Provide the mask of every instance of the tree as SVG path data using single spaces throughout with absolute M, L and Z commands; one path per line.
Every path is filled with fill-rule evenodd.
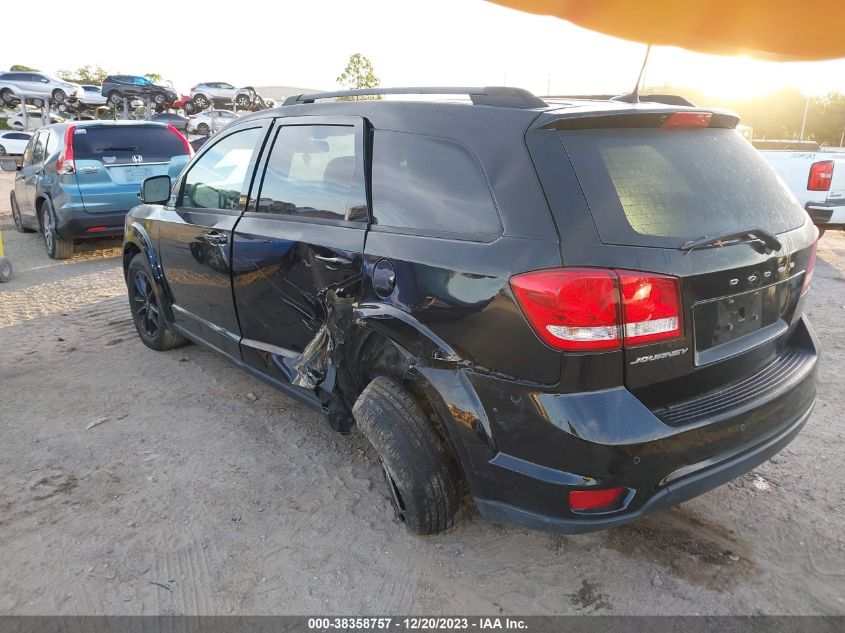
M 156 73 L 148 73 L 143 76 L 148 79 L 152 82 L 154 83 L 158 83 L 162 81 L 164 77 L 160 74 Z
M 108 71 L 100 66 L 94 66 L 86 65 L 74 70 L 60 70 L 57 74 L 60 78 L 74 83 L 100 85 L 109 73 Z
M 17 71 L 28 72 L 26 71 L 35 72 L 39 72 L 37 68 L 31 67 L 24 65 L 15 64 L 15 65 L 10 66 L 10 71 Z
M 350 57 L 346 67 L 336 80 L 343 89 L 357 89 L 378 88 L 381 83 L 375 74 L 373 66 L 370 60 L 365 56 L 360 53 L 353 53 Z M 361 97 L 365 99 L 378 97 Z

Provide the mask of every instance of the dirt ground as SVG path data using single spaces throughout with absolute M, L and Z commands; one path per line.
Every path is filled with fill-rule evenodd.
M 197 346 L 157 354 L 141 345 L 130 320 L 115 240 L 91 244 L 64 264 L 47 259 L 39 235 L 13 232 L 8 213 L 8 174 L 0 182 L 0 221 L 16 274 L 0 291 L 0 614 L 292 614 L 354 613 L 569 614 L 845 614 L 845 542 L 842 527 L 845 492 L 842 412 L 845 365 L 845 233 L 829 232 L 822 240 L 809 310 L 824 351 L 816 410 L 806 428 L 788 448 L 753 472 L 680 507 L 627 526 L 592 535 L 566 537 L 489 524 L 469 507 L 460 526 L 442 537 L 411 537 L 393 519 L 374 456 L 360 434 L 337 435 L 315 414 Z

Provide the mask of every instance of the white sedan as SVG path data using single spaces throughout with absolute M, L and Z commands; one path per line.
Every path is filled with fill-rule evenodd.
M 47 122 L 42 119 L 42 114 L 40 110 L 27 108 L 27 116 L 25 117 L 23 111 L 19 111 L 9 115 L 6 121 L 8 127 L 16 131 L 24 131 L 37 129 L 43 125 L 54 123 L 60 123 L 66 120 L 62 117 L 54 114 L 50 115 L 50 121 Z
M 8 155 L 22 155 L 32 135 L 26 131 L 10 131 L 0 132 L 0 157 Z
M 208 111 L 189 117 L 187 125 L 187 132 L 193 134 L 207 135 L 219 131 L 237 118 L 233 112 L 225 110 L 208 110 Z

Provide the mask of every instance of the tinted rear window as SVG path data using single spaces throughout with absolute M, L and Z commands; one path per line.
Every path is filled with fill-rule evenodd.
M 499 217 L 484 175 L 476 159 L 462 146 L 449 141 L 415 134 L 378 130 L 374 132 L 372 177 L 373 222 L 381 227 L 482 236 L 495 236 L 502 233 Z
M 124 126 L 80 127 L 75 130 L 73 145 L 75 158 L 83 160 L 99 160 L 107 163 L 167 162 L 174 156 L 187 154 L 186 147 L 180 138 L 165 127 L 148 125 L 150 126 Z
M 692 130 L 618 129 L 564 131 L 559 133 L 580 182 L 602 240 L 606 243 L 677 247 L 686 240 L 728 231 L 759 227 L 777 233 L 796 229 L 806 220 L 806 214 L 772 169 L 752 146 L 733 129 L 706 129 Z

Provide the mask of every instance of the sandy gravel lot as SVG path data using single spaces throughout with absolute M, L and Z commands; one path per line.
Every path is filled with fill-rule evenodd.
M 634 524 L 593 535 L 565 537 L 491 525 L 470 508 L 459 528 L 439 537 L 414 538 L 392 521 L 381 477 L 362 435 L 337 436 L 315 414 L 195 345 L 160 354 L 143 347 L 131 325 L 115 241 L 91 244 L 66 264 L 48 260 L 39 237 L 9 231 L 7 174 L 0 181 L 0 221 L 17 276 L 0 294 L 0 614 L 179 614 L 394 613 L 541 614 L 574 613 L 639 614 L 845 614 L 845 539 L 841 528 L 845 498 L 843 425 L 845 356 L 845 233 L 830 233 L 822 240 L 809 310 L 825 351 L 816 410 L 805 430 L 786 450 L 748 475 L 684 505 Z

